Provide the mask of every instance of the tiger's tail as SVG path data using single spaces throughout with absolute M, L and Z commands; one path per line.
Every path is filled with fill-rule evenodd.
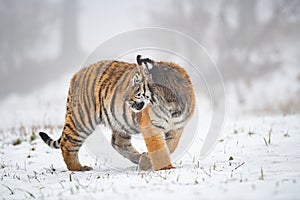
M 61 136 L 58 140 L 54 140 L 48 136 L 49 135 L 43 132 L 40 132 L 39 134 L 42 139 L 46 144 L 52 148 L 58 149 L 60 148 Z

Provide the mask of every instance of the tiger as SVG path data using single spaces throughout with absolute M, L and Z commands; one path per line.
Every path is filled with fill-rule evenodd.
M 71 79 L 67 98 L 65 120 L 61 136 L 58 140 L 54 140 L 45 133 L 40 131 L 39 135 L 48 146 L 57 149 L 61 148 L 63 159 L 69 171 L 88 171 L 93 169 L 89 166 L 82 166 L 79 161 L 78 154 L 80 148 L 87 137 L 93 133 L 97 125 L 104 125 L 112 131 L 111 142 L 112 147 L 120 154 L 138 166 L 140 170 L 158 170 L 174 168 L 170 160 L 170 156 L 176 149 L 183 132 L 184 128 L 194 113 L 195 105 L 195 98 L 193 86 L 189 76 L 185 70 L 177 64 L 172 62 L 160 61 L 155 61 L 148 58 L 143 58 L 138 54 L 136 58 L 137 63 L 131 63 L 114 60 L 106 60 L 95 63 L 81 69 L 73 75 Z M 142 133 L 148 152 L 139 153 L 131 143 L 131 136 Z

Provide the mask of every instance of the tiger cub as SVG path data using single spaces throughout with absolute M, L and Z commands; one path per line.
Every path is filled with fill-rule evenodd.
M 63 157 L 68 169 L 72 171 L 80 171 L 93 170 L 88 166 L 82 166 L 78 159 L 78 152 L 84 141 L 95 129 L 97 125 L 102 124 L 108 127 L 112 130 L 112 135 L 111 144 L 115 150 L 135 164 L 138 164 L 141 170 L 149 170 L 152 166 L 154 170 L 167 169 L 173 168 L 170 159 L 170 153 L 173 153 L 177 146 L 185 125 L 191 117 L 194 111 L 195 99 L 193 88 L 190 79 L 185 70 L 176 64 L 169 62 L 158 62 L 148 59 L 150 58 L 142 59 L 140 55 L 137 56 L 137 64 L 117 61 L 102 61 L 91 65 L 82 69 L 72 77 L 68 94 L 64 128 L 61 136 L 58 140 L 54 141 L 44 132 L 39 133 L 44 142 L 53 148 L 61 148 Z M 142 133 L 149 153 L 140 153 L 131 145 L 131 135 Z

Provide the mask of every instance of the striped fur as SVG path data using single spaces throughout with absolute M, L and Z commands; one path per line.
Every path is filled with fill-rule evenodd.
M 57 141 L 53 141 L 46 133 L 40 132 L 40 136 L 50 147 L 57 148 L 61 148 L 64 160 L 69 170 L 76 171 L 92 170 L 90 167 L 81 165 L 78 159 L 78 151 L 85 140 L 95 129 L 97 125 L 102 124 L 108 127 L 112 130 L 112 145 L 119 153 L 133 162 L 140 165 L 141 169 L 147 169 L 154 164 L 149 153 L 150 159 L 146 153 L 140 154 L 131 144 L 131 134 L 138 134 L 144 130 L 140 127 L 143 123 L 146 110 L 147 110 L 147 119 L 149 119 L 152 127 L 151 131 L 156 130 L 162 134 L 169 153 L 173 152 L 177 146 L 179 140 L 184 127 L 193 114 L 195 101 L 194 94 L 191 82 L 187 74 L 184 69 L 173 63 L 167 62 L 156 62 L 149 59 L 142 59 L 138 55 L 137 60 L 138 64 L 115 61 L 102 61 L 91 65 L 82 69 L 73 76 L 71 80 L 67 101 L 67 108 L 64 127 L 61 137 Z M 143 162 L 148 159 L 148 164 L 146 167 Z M 168 167 L 165 166 L 160 169 Z

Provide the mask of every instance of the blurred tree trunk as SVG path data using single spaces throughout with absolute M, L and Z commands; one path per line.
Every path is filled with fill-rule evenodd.
M 257 1 L 253 0 L 249 1 L 224 1 L 221 5 L 219 17 L 220 21 L 219 32 L 224 33 L 218 35 L 218 58 L 217 62 L 221 69 L 224 80 L 243 78 L 250 79 L 264 74 L 277 68 L 281 64 L 274 60 L 270 60 L 268 57 L 276 51 L 276 46 L 270 42 L 272 37 L 265 38 L 267 32 L 266 27 L 270 28 L 269 23 L 273 26 L 276 26 L 276 21 L 271 20 L 268 24 L 259 23 L 257 20 L 257 12 L 256 14 Z M 234 27 L 228 23 L 225 17 L 231 15 L 228 13 L 229 7 L 236 12 L 237 27 Z M 259 56 L 260 61 L 253 59 L 253 58 Z M 272 19 L 277 19 L 274 15 Z M 268 52 L 263 52 L 268 48 Z
M 78 38 L 78 30 L 79 32 L 78 25 L 78 15 L 79 11 L 78 6 L 78 0 L 64 0 L 62 3 L 62 15 L 61 30 L 62 36 L 61 51 L 61 55 L 62 57 L 66 57 L 68 58 L 80 53 L 80 50 Z
M 285 59 L 280 57 L 286 49 L 282 48 L 282 44 L 287 44 L 293 46 L 298 40 L 300 32 L 299 26 L 300 20 L 300 3 L 296 0 L 283 0 L 268 1 L 266 6 L 260 1 L 255 0 L 243 1 L 230 0 L 216 1 L 183 1 L 175 0 L 170 3 L 167 10 L 160 12 L 156 10 L 151 12 L 151 19 L 156 27 L 158 23 L 164 27 L 170 28 L 181 31 L 196 39 L 201 44 L 213 52 L 216 62 L 222 73 L 224 80 L 247 79 L 253 79 L 275 70 L 282 65 Z M 264 12 L 269 12 L 269 19 L 264 21 L 259 18 L 259 13 Z M 259 5 L 263 5 L 265 10 L 258 10 Z M 180 44 L 184 48 L 189 52 L 189 47 L 185 47 L 184 44 Z
M 53 3 L 46 1 L 37 1 L 23 2 L 10 0 L 12 1 L 0 1 L 0 23 L 2 28 L 0 30 L 0 68 L 2 73 L 0 75 L 0 100 L 11 93 L 26 93 L 46 83 L 55 79 L 72 70 L 77 69 L 83 57 L 79 44 L 78 33 L 79 29 L 78 24 L 78 17 L 79 13 L 78 0 L 67 0 L 57 3 Z M 61 40 L 57 41 L 60 46 L 57 53 L 59 57 L 41 60 L 37 57 L 33 57 L 28 54 L 34 47 L 39 46 L 42 53 L 44 45 L 49 45 L 47 39 L 54 33 L 47 30 L 52 29 L 56 29 L 56 22 L 60 23 L 58 30 L 61 34 Z

